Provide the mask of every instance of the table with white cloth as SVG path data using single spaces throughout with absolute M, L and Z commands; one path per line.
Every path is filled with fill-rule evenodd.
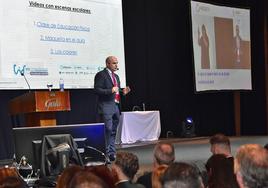
M 160 115 L 159 111 L 133 111 L 129 112 L 122 112 L 120 118 L 120 122 L 118 126 L 116 138 L 116 144 L 127 144 L 134 143 L 140 141 L 151 141 L 158 140 L 161 130 L 160 119 Z

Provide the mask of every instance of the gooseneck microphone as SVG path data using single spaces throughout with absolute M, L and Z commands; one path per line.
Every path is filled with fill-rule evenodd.
M 21 76 L 23 76 L 25 81 L 26 82 L 28 86 L 28 87 L 29 92 L 28 90 L 29 94 L 31 92 L 31 88 L 27 79 L 24 73 L 25 72 L 21 72 Z
M 105 153 L 93 147 L 85 145 L 85 148 L 91 149 L 91 150 L 95 151 L 103 156 L 105 160 L 105 164 L 106 162 L 106 165 L 109 160 L 107 156 L 106 157 Z

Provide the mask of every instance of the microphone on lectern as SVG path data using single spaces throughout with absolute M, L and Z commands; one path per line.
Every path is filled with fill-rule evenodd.
M 26 83 L 27 83 L 29 92 L 31 92 L 31 88 L 27 79 L 24 73 L 24 71 L 22 71 L 21 74 L 21 76 L 23 76 Z

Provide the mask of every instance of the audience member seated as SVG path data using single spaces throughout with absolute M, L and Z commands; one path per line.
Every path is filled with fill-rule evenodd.
M 100 178 L 107 184 L 109 188 L 115 188 L 115 182 L 116 184 L 115 176 L 112 172 L 107 166 L 103 165 L 98 165 L 96 166 L 89 166 L 85 167 L 87 171 L 92 173 Z
M 70 182 L 69 187 L 67 188 L 108 188 L 107 184 L 100 178 L 95 175 L 94 174 L 89 172 L 85 170 L 81 171 L 80 171 L 74 175 L 74 176 Z
M 9 176 L 5 178 L 0 181 L 0 188 L 28 188 L 28 186 L 25 181 L 21 178 L 17 176 Z
M 19 177 L 19 175 L 17 169 L 14 167 L 3 167 L 1 168 L 0 169 L 0 181 L 6 178 L 7 177 L 11 176 L 15 176 Z
M 238 188 L 238 186 L 235 175 L 233 169 L 233 167 L 225 156 L 226 155 L 220 154 L 215 154 L 210 157 L 207 162 L 206 167 L 208 174 L 208 188 Z
M 167 165 L 160 165 L 156 168 L 154 168 L 154 170 L 152 172 L 152 181 L 151 179 L 152 184 L 152 188 L 162 188 L 161 179 L 165 171 L 168 167 Z
M 131 153 L 127 152 L 117 152 L 115 161 L 112 165 L 112 169 L 116 175 L 117 183 L 115 184 L 116 186 L 116 188 L 145 188 L 144 186 L 140 184 L 136 184 L 132 182 L 134 177 L 137 172 L 139 168 L 139 166 L 138 157 L 135 155 Z
M 167 168 L 163 175 L 162 180 L 162 184 L 163 188 L 204 188 L 204 187 L 200 173 L 200 171 L 195 167 L 189 164 L 182 162 L 174 162 Z
M 232 168 L 233 170 L 234 162 L 234 158 L 231 153 L 231 147 L 229 138 L 223 134 L 219 133 L 212 136 L 209 141 L 210 143 L 210 148 L 211 152 L 213 155 L 218 154 L 223 154 L 228 160 L 230 164 L 229 164 Z M 204 173 L 202 173 L 203 181 L 206 186 L 207 184 L 208 178 L 206 174 Z M 206 165 L 207 167 L 207 164 Z
M 67 167 L 62 173 L 59 177 L 57 181 L 57 185 L 56 188 L 68 188 L 69 185 L 71 180 L 75 174 L 83 170 L 83 167 L 75 165 L 70 165 L 72 166 Z
M 268 186 L 268 151 L 261 146 L 257 144 L 248 144 L 240 146 L 235 157 L 235 172 L 237 180 L 238 183 L 240 188 L 267 188 Z
M 28 187 L 26 183 L 20 176 L 16 168 L 14 167 L 2 167 L 4 168 L 0 168 L 0 187 L 3 188 L 13 188 L 17 187 L 21 188 Z
M 174 147 L 172 144 L 163 142 L 156 144 L 156 145 L 154 149 L 153 160 L 153 170 L 158 168 L 158 166 L 164 165 L 168 166 L 175 161 L 175 152 Z M 152 172 L 149 172 L 138 178 L 137 183 L 139 183 L 143 185 L 147 188 L 152 188 Z
M 233 162 L 233 156 L 232 158 L 231 150 L 230 141 L 228 137 L 220 133 L 214 135 L 210 138 L 211 150 L 212 154 L 222 154 L 226 156 L 226 158 L 231 158 Z

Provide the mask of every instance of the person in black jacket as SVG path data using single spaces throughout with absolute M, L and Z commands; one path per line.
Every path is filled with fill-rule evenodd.
M 116 187 L 117 188 L 145 188 L 143 185 L 139 184 L 133 183 L 133 179 L 139 168 L 139 163 L 138 158 L 135 154 L 128 152 L 118 152 L 116 155 L 116 159 L 112 166 L 112 169 L 115 173 L 117 178 Z
M 119 123 L 120 112 L 119 108 L 120 98 L 120 94 L 126 95 L 130 92 L 130 88 L 128 87 L 120 89 L 120 81 L 119 76 L 114 72 L 118 70 L 118 59 L 114 56 L 110 56 L 106 58 L 106 68 L 95 75 L 94 82 L 94 90 L 98 97 L 98 112 L 100 116 L 101 121 L 104 122 L 105 126 L 106 149 L 106 153 L 111 161 L 115 161 L 115 152 L 116 154 L 115 145 L 115 140 L 117 127 Z

